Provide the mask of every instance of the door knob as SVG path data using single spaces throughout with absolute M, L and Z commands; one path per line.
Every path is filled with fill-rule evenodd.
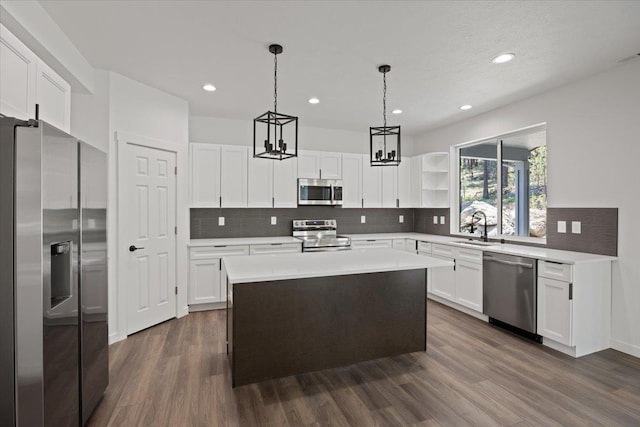
M 144 247 L 137 247 L 133 245 L 132 244 L 129 248 L 129 251 L 132 252 L 133 252 L 140 249 L 144 249 Z

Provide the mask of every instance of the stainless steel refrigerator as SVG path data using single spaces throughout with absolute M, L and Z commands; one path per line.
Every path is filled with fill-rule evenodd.
M 0 426 L 77 426 L 85 423 L 99 402 L 108 383 L 107 268 L 106 220 L 107 206 L 107 161 L 106 154 L 44 122 L 35 120 L 25 121 L 3 117 L 0 121 L 0 407 Z

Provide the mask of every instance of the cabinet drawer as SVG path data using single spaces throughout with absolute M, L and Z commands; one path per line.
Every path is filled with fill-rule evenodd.
M 370 240 L 362 240 L 352 241 L 352 248 L 392 248 L 392 240 L 369 239 Z
M 455 258 L 455 250 L 453 247 L 445 245 L 437 244 L 432 244 L 432 249 L 431 251 L 433 255 L 436 255 L 441 257 L 452 258 L 450 259 Z
M 432 251 L 432 244 L 428 242 L 424 242 L 420 241 L 417 244 L 417 248 L 418 252 L 431 253 Z
M 464 248 L 457 248 L 456 251 L 456 260 L 462 260 L 478 264 L 482 264 L 483 259 L 483 254 L 481 250 L 468 249 Z
M 392 242 L 392 247 L 399 250 L 406 251 L 407 243 L 405 239 L 394 239 Z
M 566 282 L 572 282 L 572 265 L 568 264 L 563 264 L 546 261 L 538 260 L 538 276 L 543 277 L 549 278 Z
M 301 243 L 290 243 L 282 244 L 274 243 L 272 244 L 264 244 L 250 245 L 250 255 L 268 254 L 287 253 L 294 253 L 301 252 Z
M 198 259 L 219 258 L 223 256 L 242 255 L 249 255 L 249 245 L 222 245 L 220 246 L 192 247 L 190 250 L 190 259 Z

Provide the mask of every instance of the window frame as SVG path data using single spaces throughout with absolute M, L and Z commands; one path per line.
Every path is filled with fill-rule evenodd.
M 502 139 L 526 133 L 533 133 L 541 131 L 547 131 L 547 123 L 544 122 L 521 128 L 515 130 L 454 145 L 450 147 L 450 169 L 453 173 L 450 174 L 450 218 L 450 235 L 460 237 L 479 237 L 479 232 L 472 234 L 459 231 L 460 213 L 460 153 L 462 148 L 489 142 L 495 142 L 497 153 L 496 159 L 497 163 L 497 181 L 499 198 L 497 196 L 497 211 L 500 234 L 490 237 L 493 239 L 498 239 L 510 241 L 542 244 L 546 244 L 546 237 L 537 237 L 510 235 L 506 235 L 502 234 L 502 163 Z M 548 140 L 544 143 L 548 148 Z M 547 201 L 548 199 L 548 186 L 547 188 Z

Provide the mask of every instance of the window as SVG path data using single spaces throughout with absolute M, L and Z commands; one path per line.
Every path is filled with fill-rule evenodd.
M 546 236 L 547 172 L 546 127 L 542 125 L 494 138 L 462 145 L 457 147 L 458 161 L 458 232 L 464 233 L 484 231 L 485 217 L 475 212 L 480 211 L 486 215 L 488 236 L 513 236 L 542 238 Z

